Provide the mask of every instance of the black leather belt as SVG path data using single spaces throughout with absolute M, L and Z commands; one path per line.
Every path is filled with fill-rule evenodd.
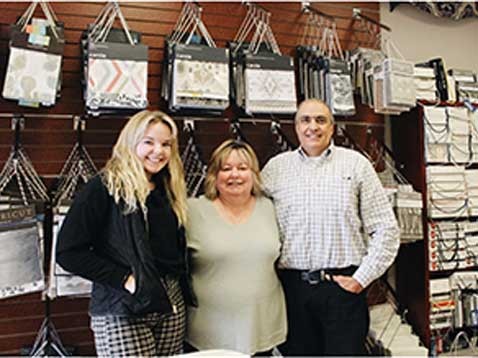
M 334 275 L 338 275 L 351 276 L 357 270 L 358 266 L 350 266 L 343 268 L 333 268 L 314 270 L 307 270 L 285 269 L 281 269 L 279 272 L 286 275 L 291 275 L 295 276 L 299 278 L 303 281 L 307 282 L 312 285 L 318 284 L 324 282 L 330 282 L 334 281 L 333 278 Z

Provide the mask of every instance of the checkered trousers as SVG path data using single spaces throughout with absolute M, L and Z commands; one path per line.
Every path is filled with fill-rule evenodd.
M 167 314 L 157 313 L 153 313 L 147 314 L 142 317 L 102 316 L 93 316 L 91 319 L 91 328 L 94 333 L 95 344 L 97 355 L 101 357 L 150 356 L 167 356 L 181 353 L 184 338 L 186 323 L 186 314 L 185 305 L 180 287 L 177 280 L 166 279 L 165 281 L 172 304 L 176 306 L 176 313 Z

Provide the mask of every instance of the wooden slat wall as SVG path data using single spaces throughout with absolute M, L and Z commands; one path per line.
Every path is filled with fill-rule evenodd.
M 79 41 L 82 30 L 95 19 L 104 4 L 99 2 L 69 2 L 52 2 L 53 7 L 60 20 L 64 22 L 66 43 L 63 61 L 63 85 L 61 98 L 53 108 L 32 109 L 17 106 L 15 102 L 0 98 L 0 167 L 5 164 L 13 138 L 10 128 L 10 119 L 1 116 L 10 113 L 28 113 L 45 114 L 44 118 L 27 118 L 25 129 L 22 133 L 22 142 L 39 173 L 51 187 L 51 178 L 58 174 L 76 139 L 70 118 L 53 118 L 46 115 L 83 115 L 82 91 L 79 83 L 81 70 Z M 149 46 L 149 67 L 148 96 L 151 109 L 165 109 L 159 94 L 164 41 L 173 28 L 183 4 L 179 2 L 122 3 L 121 7 L 131 29 L 142 32 L 143 42 Z M 0 354 L 18 354 L 21 347 L 31 345 L 44 316 L 45 306 L 38 293 L 0 301 Z M 51 303 L 52 319 L 64 344 L 77 347 L 79 355 L 91 355 L 95 353 L 88 325 L 87 309 L 88 299 L 59 299 Z M 330 3 L 320 2 L 312 5 L 319 10 L 336 18 L 340 41 L 344 49 L 351 49 L 360 45 L 367 46 L 367 36 L 356 21 L 352 21 L 352 8 L 359 8 L 371 18 L 379 20 L 379 3 L 364 2 L 344 3 Z M 295 47 L 300 39 L 306 19 L 301 13 L 301 3 L 278 3 L 266 2 L 259 4 L 272 12 L 271 25 L 283 53 L 293 55 Z M 202 2 L 203 19 L 218 46 L 225 46 L 226 42 L 232 39 L 246 13 L 246 7 L 239 2 Z M 112 119 L 96 118 L 89 121 L 84 136 L 84 143 L 98 167 L 104 165 L 119 132 L 126 119 Z M 2 88 L 8 53 L 8 28 L 27 7 L 29 3 L 0 2 L 0 88 Z M 206 160 L 214 147 L 230 136 L 228 122 L 221 120 L 196 122 L 196 134 Z M 255 123 L 244 123 L 241 128 L 256 150 L 262 165 L 272 154 L 273 141 L 269 123 L 259 121 Z M 374 114 L 367 108 L 359 107 L 357 116 L 346 120 L 371 123 L 379 125 L 373 129 L 378 137 L 383 137 L 383 118 Z M 346 127 L 360 144 L 364 144 L 366 127 L 358 126 Z M 296 141 L 292 125 L 286 123 L 281 127 L 291 140 Z

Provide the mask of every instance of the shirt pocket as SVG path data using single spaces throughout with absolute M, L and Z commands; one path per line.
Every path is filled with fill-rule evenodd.
M 325 199 L 325 203 L 333 213 L 339 214 L 353 210 L 356 210 L 358 202 L 358 198 L 355 181 L 351 175 L 341 175 L 339 176 L 327 176 L 322 179 L 324 184 L 321 186 L 323 191 L 321 196 Z

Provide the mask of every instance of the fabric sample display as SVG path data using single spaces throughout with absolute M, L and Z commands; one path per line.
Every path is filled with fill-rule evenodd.
M 37 108 L 41 104 L 45 106 L 52 106 L 60 95 L 61 83 L 61 64 L 65 41 L 63 24 L 58 21 L 50 5 L 46 2 L 36 2 L 31 3 L 22 15 L 18 17 L 16 23 L 11 25 L 9 30 L 9 47 L 10 51 L 3 90 L 3 98 L 17 100 L 19 105 Z M 45 18 L 32 18 L 39 4 Z
M 414 82 L 416 90 L 416 98 L 431 101 L 435 101 L 437 98 L 436 83 L 435 74 L 433 69 L 429 67 L 422 67 L 414 66 Z
M 226 100 L 228 96 L 228 69 L 226 64 L 207 62 L 193 61 L 177 60 L 175 63 L 174 72 L 176 80 L 176 95 L 186 97 L 201 97 L 209 99 L 219 99 Z
M 147 107 L 147 77 L 148 71 L 147 56 L 148 48 L 144 45 L 137 45 L 133 46 L 128 44 L 112 43 L 90 43 L 88 50 L 88 81 L 86 95 L 86 105 L 91 108 L 109 107 L 110 108 L 133 108 L 142 109 Z
M 467 195 L 465 183 L 465 168 L 462 166 L 428 166 L 426 170 L 428 190 L 428 216 L 433 219 L 438 218 L 449 218 L 468 217 L 467 206 Z
M 293 61 L 291 57 L 268 53 L 254 54 L 246 54 L 243 59 L 244 63 L 244 85 L 245 109 L 246 113 L 269 113 L 286 114 L 295 112 L 297 103 L 295 83 L 295 75 Z
M 2 94 L 4 98 L 11 99 L 16 99 L 34 102 L 39 102 L 46 106 L 53 105 L 55 102 L 60 73 L 62 56 L 43 52 L 11 47 L 5 82 Z
M 422 212 L 422 197 L 421 193 L 414 191 L 412 186 L 410 185 L 399 184 L 396 199 L 396 214 L 400 229 L 400 242 L 412 242 L 423 239 Z
M 472 162 L 477 163 L 478 161 L 478 111 L 473 112 L 469 113 L 470 117 L 471 142 L 472 160 Z
M 35 217 L 33 207 L 22 207 L 14 209 L 0 211 L 0 257 L 0 298 L 5 298 L 40 291 L 44 289 L 44 276 L 42 268 L 42 257 L 39 234 Z
M 445 143 L 439 143 L 425 142 L 425 158 L 427 163 L 444 163 L 449 162 L 449 145 Z
M 454 221 L 441 221 L 439 222 L 429 222 L 428 227 L 429 266 L 430 271 L 436 271 L 462 269 L 475 266 L 478 253 L 478 243 L 477 226 L 475 222 L 465 221 L 456 222 Z
M 325 78 L 328 96 L 329 105 L 332 110 L 333 114 L 339 115 L 355 114 L 355 109 L 351 79 L 350 75 L 346 74 L 342 74 L 328 73 Z
M 59 212 L 63 213 L 54 215 L 53 238 L 50 263 L 50 273 L 47 293 L 49 297 L 53 299 L 57 297 L 66 296 L 88 296 L 91 292 L 92 286 L 92 282 L 75 275 L 63 269 L 60 265 L 56 263 L 56 250 L 58 239 L 58 234 L 67 211 L 69 207 L 61 207 Z
M 465 169 L 465 177 L 467 186 L 468 198 L 469 216 L 478 216 L 478 169 Z M 478 230 L 477 233 L 478 236 Z
M 370 79 L 372 83 L 366 85 L 367 91 L 367 97 L 371 107 L 373 107 L 375 113 L 388 114 L 392 114 L 397 115 L 407 108 L 400 106 L 388 105 L 385 103 L 384 96 L 385 89 L 384 86 L 384 74 L 382 65 L 377 65 L 373 70 L 372 76 L 368 76 L 367 79 Z
M 181 107 L 192 108 L 219 109 L 223 110 L 229 105 L 229 83 L 228 50 L 219 48 L 213 48 L 205 46 L 176 44 L 174 47 L 174 52 L 172 85 L 171 106 L 177 109 Z
M 424 106 L 423 112 L 424 114 L 423 118 L 424 128 L 425 159 L 427 163 L 445 163 L 449 162 L 449 147 L 451 140 L 451 135 L 448 124 L 448 115 L 445 107 Z
M 448 116 L 448 125 L 451 136 L 450 155 L 450 161 L 457 163 L 468 163 L 471 158 L 471 154 L 469 148 L 470 122 L 468 115 L 468 110 L 464 107 L 454 107 L 448 106 L 446 109 Z
M 293 71 L 270 70 L 246 68 L 244 72 L 245 82 L 245 93 L 246 111 L 252 113 L 293 113 L 296 109 L 295 86 L 295 76 Z
M 410 62 L 393 59 L 386 59 L 383 64 L 384 68 L 384 89 L 385 87 L 384 97 L 385 103 L 391 105 L 402 105 L 411 107 L 415 106 L 416 96 L 413 77 L 414 71 L 414 65 Z

